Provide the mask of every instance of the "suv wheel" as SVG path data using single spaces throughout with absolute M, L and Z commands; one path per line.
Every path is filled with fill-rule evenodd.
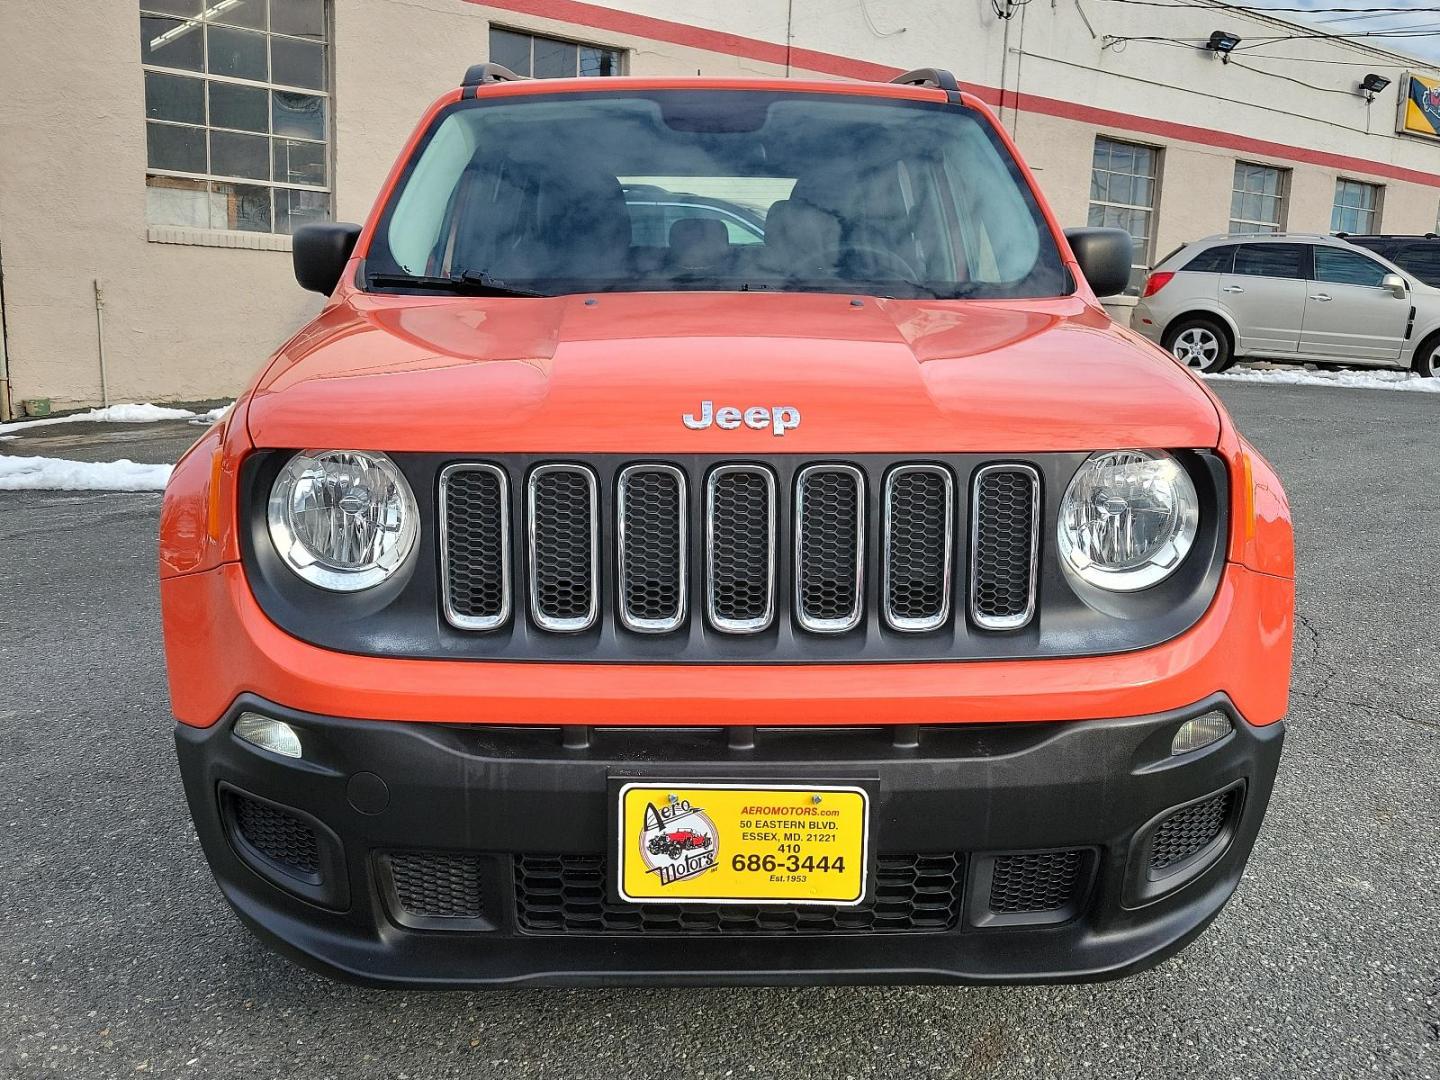
M 1424 341 L 1416 352 L 1413 364 L 1413 370 L 1422 377 L 1440 378 L 1440 335 L 1436 335 Z
M 1230 346 L 1227 336 L 1213 321 L 1197 318 L 1178 321 L 1165 334 L 1165 347 L 1181 361 L 1190 367 L 1202 372 L 1219 372 L 1229 367 L 1232 362 Z

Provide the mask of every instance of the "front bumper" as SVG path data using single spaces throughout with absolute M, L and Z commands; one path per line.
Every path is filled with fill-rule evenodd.
M 250 928 L 284 953 L 330 974 L 375 985 L 458 987 L 486 984 L 1040 982 L 1113 978 L 1155 963 L 1184 946 L 1219 912 L 1238 882 L 1268 802 L 1283 740 L 1283 724 L 1246 724 L 1228 697 L 1217 695 L 1186 708 L 1137 718 L 1018 724 L 827 728 L 663 728 L 505 727 L 349 720 L 299 713 L 244 695 L 210 728 L 176 727 L 180 764 L 197 831 L 224 894 Z M 871 849 L 879 859 L 869 907 L 853 918 L 807 909 L 815 918 L 797 921 L 794 909 L 733 910 L 725 920 L 698 908 L 666 921 L 617 902 L 599 856 L 611 848 L 613 782 L 622 779 L 832 782 L 864 786 L 871 794 Z M 1225 811 L 1213 843 L 1157 883 L 1148 862 L 1155 825 L 1174 808 L 1223 795 Z M 233 736 L 233 720 L 248 707 L 299 727 L 306 757 L 298 762 L 261 751 Z M 1236 721 L 1233 734 L 1200 751 L 1172 759 L 1169 740 L 1180 723 L 1215 707 Z M 276 811 L 314 836 L 313 848 L 275 832 Z M 236 810 L 247 798 L 259 817 Z

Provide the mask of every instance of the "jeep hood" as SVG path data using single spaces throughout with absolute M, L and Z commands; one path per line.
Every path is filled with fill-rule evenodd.
M 248 412 L 250 435 L 262 447 L 332 447 L 391 451 L 676 454 L 1025 452 L 1140 447 L 1213 447 L 1219 437 L 1219 416 L 1209 396 L 1180 364 L 1077 299 L 948 303 L 811 294 L 705 293 L 622 293 L 548 298 L 425 298 L 353 294 L 334 303 L 282 349 L 255 385 Z M 800 425 L 777 438 L 772 427 L 693 430 L 681 421 L 706 402 L 740 409 L 790 407 L 800 412 Z

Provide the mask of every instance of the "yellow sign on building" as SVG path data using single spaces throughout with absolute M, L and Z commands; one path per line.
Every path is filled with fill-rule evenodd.
M 1401 98 L 1399 122 L 1396 129 L 1402 133 L 1440 139 L 1440 78 L 1424 77 L 1413 74 L 1406 74 L 1405 90 Z

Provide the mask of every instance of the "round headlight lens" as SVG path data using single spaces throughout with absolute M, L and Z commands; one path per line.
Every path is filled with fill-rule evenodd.
M 309 450 L 296 454 L 281 471 L 272 488 L 268 504 L 268 526 L 275 547 L 288 566 L 305 581 L 333 591 L 358 591 L 381 583 L 402 566 L 415 547 L 418 531 L 418 510 L 410 487 L 392 461 L 385 454 L 357 451 Z
M 1194 544 L 1199 520 L 1198 498 L 1191 478 L 1175 458 L 1159 451 L 1128 450 L 1098 453 L 1088 459 L 1071 482 L 1061 503 L 1057 539 L 1064 568 L 1086 583 L 1111 591 L 1136 591 L 1160 583 L 1179 567 Z

